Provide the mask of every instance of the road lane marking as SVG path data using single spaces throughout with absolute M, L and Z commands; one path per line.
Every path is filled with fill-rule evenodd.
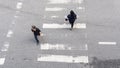
M 46 6 L 45 11 L 61 11 L 65 9 L 65 8 L 56 7 L 52 8 L 47 8 Z
M 73 0 L 73 2 L 81 4 L 81 2 L 82 4 L 84 0 Z
M 88 50 L 88 45 L 87 44 L 79 46 L 80 47 L 75 47 L 71 46 L 73 47 L 67 45 L 61 44 L 56 44 L 44 43 L 45 44 L 41 44 L 40 47 L 41 50 Z
M 3 65 L 5 61 L 5 58 L 0 58 L 0 65 Z
M 70 2 L 70 0 L 49 0 L 48 4 L 66 4 Z
M 11 37 L 11 36 L 13 33 L 12 29 L 11 31 L 10 29 L 7 34 L 7 37 Z
M 81 9 L 81 10 L 86 8 L 82 7 L 77 7 L 77 9 Z
M 16 16 L 15 14 L 14 18 L 18 18 L 17 14 Z
M 98 44 L 103 45 L 116 45 L 118 43 L 114 42 L 98 42 Z
M 50 29 L 59 28 L 71 28 L 70 24 L 64 24 L 66 23 L 62 24 L 57 24 L 54 23 L 50 24 L 43 24 L 43 28 L 52 28 Z M 74 24 L 74 27 L 72 28 L 85 29 L 86 29 L 86 24 L 84 23 L 78 23 Z
M 51 16 L 51 18 L 58 18 L 60 16 Z
M 73 3 L 79 3 L 79 4 L 83 3 L 83 0 L 49 0 L 48 4 L 67 4 L 72 2 Z
M 8 41 L 7 43 L 6 41 L 5 43 L 1 50 L 2 52 L 7 51 L 8 51 L 9 45 Z
M 72 56 L 58 55 L 52 55 L 42 54 L 38 56 L 37 61 L 48 62 L 57 62 L 70 63 L 88 63 L 89 62 L 88 57 L 89 56 Z
M 16 6 L 17 9 L 21 9 L 22 7 L 23 2 L 22 4 L 22 2 L 18 2 Z
M 44 43 L 46 44 L 41 44 L 41 48 L 40 46 L 41 50 L 71 50 L 71 47 L 66 46 L 68 45 L 58 44 L 54 44 Z
M 85 50 L 88 50 L 88 45 L 86 43 L 85 47 Z

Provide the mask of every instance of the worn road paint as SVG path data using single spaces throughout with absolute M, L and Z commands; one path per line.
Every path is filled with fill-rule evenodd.
M 8 51 L 9 45 L 8 41 L 7 43 L 6 41 L 4 45 L 1 50 L 2 51 Z
M 50 28 L 54 29 L 55 28 L 70 28 L 71 27 L 70 24 L 58 24 L 52 23 L 54 24 L 43 24 L 43 28 Z M 85 29 L 86 29 L 86 24 L 82 23 L 78 23 L 73 25 L 75 26 L 72 28 Z
M 11 36 L 13 33 L 12 29 L 11 31 L 10 29 L 7 34 L 7 37 L 11 37 Z
M 53 8 L 45 8 L 45 11 L 61 11 L 65 9 L 66 8 L 55 7 Z
M 83 47 L 83 45 L 80 47 L 76 47 L 72 46 L 72 47 L 67 45 L 61 44 L 55 44 L 43 43 L 45 44 L 41 44 L 40 47 L 41 50 L 88 50 L 88 45 L 86 43 Z
M 88 60 L 88 56 L 72 56 L 58 55 L 48 55 L 44 54 L 46 55 L 39 55 L 37 59 L 37 61 L 50 62 L 57 62 L 70 63 L 88 63 L 89 61 Z
M 72 0 L 49 0 L 48 4 L 66 4 L 70 2 Z
M 0 65 L 3 65 L 5 61 L 5 58 L 0 58 Z
M 23 2 L 22 4 L 22 2 L 18 2 L 16 6 L 17 9 L 21 9 L 22 7 Z

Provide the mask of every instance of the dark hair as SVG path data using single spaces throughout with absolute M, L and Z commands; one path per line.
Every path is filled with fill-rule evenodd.
M 32 25 L 32 28 L 36 28 L 36 26 L 34 25 Z
M 73 10 L 72 11 L 71 9 L 70 14 L 75 14 Z

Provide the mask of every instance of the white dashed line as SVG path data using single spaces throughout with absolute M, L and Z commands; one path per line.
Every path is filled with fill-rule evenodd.
M 98 44 L 103 45 L 116 45 L 118 43 L 114 42 L 98 42 Z
M 5 61 L 5 58 L 0 58 L 0 65 L 3 65 Z
M 7 37 L 11 37 L 11 36 L 13 33 L 12 29 L 11 31 L 10 29 L 7 34 Z
M 17 9 L 21 9 L 22 7 L 23 2 L 22 4 L 22 2 L 18 2 L 16 7 Z
M 48 55 L 44 54 L 46 55 L 39 55 L 37 59 L 37 61 L 50 62 L 57 62 L 70 63 L 88 63 L 89 61 L 88 60 L 88 56 L 74 56 L 76 57 L 71 56 L 59 55 Z
M 70 28 L 71 27 L 70 24 L 58 24 L 52 23 L 54 24 L 43 24 L 43 28 L 53 28 L 51 29 L 58 28 Z M 86 24 L 84 23 L 77 23 L 76 25 L 75 23 L 73 28 L 84 29 L 86 29 Z
M 65 8 L 53 7 L 55 8 L 45 8 L 45 11 L 61 11 L 65 9 Z

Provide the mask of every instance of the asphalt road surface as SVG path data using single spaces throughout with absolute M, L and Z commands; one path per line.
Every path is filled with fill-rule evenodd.
M 119 32 L 120 26 L 119 21 L 120 15 L 120 1 L 118 0 L 0 0 L 0 54 L 0 68 L 120 68 L 120 45 L 119 47 L 120 41 L 120 37 L 119 39 L 120 31 Z M 77 20 L 75 21 L 75 25 L 73 30 L 71 32 L 70 28 L 70 25 L 68 21 L 65 21 L 66 16 L 69 14 L 70 10 L 74 10 L 77 15 Z M 32 32 L 31 31 L 31 25 L 35 25 L 39 28 L 40 28 L 42 32 L 42 36 L 40 36 L 40 43 L 41 44 L 37 45 Z

